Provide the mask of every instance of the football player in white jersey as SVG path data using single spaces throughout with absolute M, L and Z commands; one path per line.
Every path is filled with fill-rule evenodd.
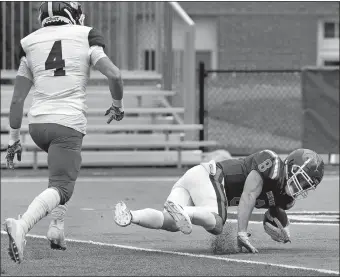
M 65 250 L 66 246 L 64 238 L 64 217 L 67 210 L 67 204 L 73 192 L 75 184 L 81 165 L 81 149 L 83 137 L 86 133 L 86 113 L 87 107 L 85 103 L 86 89 L 91 65 L 107 77 L 112 98 L 112 104 L 105 114 L 109 116 L 107 124 L 114 119 L 118 121 L 123 119 L 124 115 L 123 98 L 123 83 L 119 69 L 114 65 L 104 52 L 104 39 L 97 30 L 83 25 L 84 19 L 80 4 L 76 2 L 66 2 L 54 1 L 42 3 L 39 10 L 39 20 L 42 27 L 21 40 L 20 64 L 15 82 L 9 117 L 10 131 L 10 137 L 6 156 L 8 168 L 14 169 L 14 161 L 15 154 L 20 162 L 22 150 L 20 139 L 20 130 L 22 122 L 24 101 L 33 84 L 35 88 L 33 96 L 33 102 L 29 112 L 29 131 L 32 138 L 37 145 L 48 154 L 49 182 L 48 188 L 36 197 L 29 206 L 26 212 L 18 220 L 11 218 L 6 219 L 4 225 L 9 237 L 9 256 L 17 263 L 22 263 L 25 240 L 25 236 L 39 220 L 51 213 L 52 218 L 47 235 L 52 248 Z

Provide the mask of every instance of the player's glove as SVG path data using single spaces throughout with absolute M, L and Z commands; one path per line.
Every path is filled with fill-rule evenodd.
M 249 240 L 250 234 L 246 232 L 238 232 L 237 237 L 237 241 L 238 251 L 241 252 L 242 252 L 242 247 L 246 248 L 250 253 L 258 253 L 258 250 L 251 244 Z
M 14 163 L 13 161 L 16 154 L 17 156 L 17 160 L 20 161 L 21 161 L 22 147 L 20 141 L 21 140 L 17 140 L 13 145 L 8 145 L 6 158 L 7 162 L 7 168 L 12 169 L 14 169 Z
M 106 111 L 105 116 L 109 115 L 109 119 L 107 121 L 108 125 L 114 118 L 114 120 L 119 121 L 123 119 L 124 117 L 124 110 L 123 106 L 121 107 L 114 106 L 114 102 L 111 107 Z

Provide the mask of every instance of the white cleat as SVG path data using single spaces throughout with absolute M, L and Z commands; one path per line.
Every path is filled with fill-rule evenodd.
M 127 207 L 125 203 L 122 201 L 116 204 L 114 212 L 114 220 L 116 224 L 122 227 L 125 227 L 131 224 L 132 216 L 130 211 Z
M 169 200 L 165 202 L 164 207 L 165 209 L 175 221 L 177 226 L 182 233 L 186 234 L 190 234 L 192 231 L 192 224 L 189 216 L 188 215 L 181 206 Z
M 66 250 L 66 243 L 65 239 L 64 230 L 63 228 L 58 227 L 56 221 L 54 220 L 56 222 L 51 222 L 47 234 L 47 239 L 49 240 L 51 249 L 56 250 Z
M 20 225 L 19 220 L 16 220 L 12 218 L 9 218 L 5 220 L 4 224 L 4 228 L 8 235 L 9 239 L 9 244 L 8 253 L 11 259 L 15 262 L 20 264 L 23 260 L 23 256 L 24 248 L 26 244 L 25 235 L 23 227 Z

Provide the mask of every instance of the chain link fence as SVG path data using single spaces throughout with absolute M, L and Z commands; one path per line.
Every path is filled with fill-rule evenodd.
M 264 149 L 270 149 L 279 153 L 287 153 L 302 146 L 303 118 L 303 113 L 301 87 L 301 71 L 285 71 L 281 70 L 271 71 L 258 71 L 254 70 L 248 71 L 225 71 L 221 70 L 213 71 L 205 71 L 204 86 L 204 135 L 204 140 L 216 140 L 233 155 L 246 155 Z

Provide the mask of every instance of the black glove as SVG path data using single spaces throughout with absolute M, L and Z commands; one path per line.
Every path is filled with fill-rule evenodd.
M 14 161 L 15 154 L 17 154 L 17 160 L 20 161 L 21 161 L 22 147 L 20 141 L 21 140 L 17 140 L 12 146 L 8 145 L 6 158 L 7 162 L 7 168 L 12 169 L 14 169 L 14 164 L 13 159 Z
M 108 115 L 109 115 L 109 119 L 107 121 L 108 125 L 114 118 L 117 121 L 119 121 L 123 119 L 124 117 L 124 108 L 122 107 L 115 107 L 112 103 L 112 106 L 106 111 L 105 116 Z

